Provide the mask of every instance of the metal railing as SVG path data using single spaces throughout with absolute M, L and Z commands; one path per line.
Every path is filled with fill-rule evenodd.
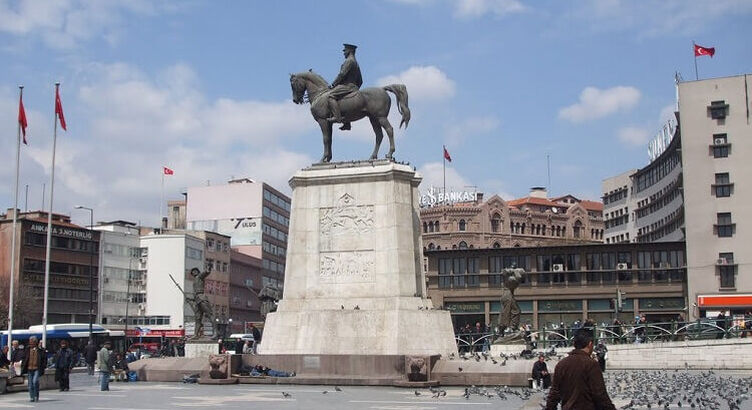
M 691 322 L 665 322 L 638 324 L 607 325 L 601 324 L 593 325 L 595 341 L 602 341 L 606 344 L 623 344 L 697 340 L 728 339 L 752 337 L 752 317 L 746 317 L 743 321 L 738 319 L 704 319 Z M 525 339 L 529 347 L 537 349 L 546 349 L 552 347 L 558 347 L 562 348 L 571 347 L 575 332 L 582 327 L 546 327 L 525 332 Z M 494 332 L 474 333 L 459 333 L 454 336 L 460 353 L 487 351 L 499 334 Z

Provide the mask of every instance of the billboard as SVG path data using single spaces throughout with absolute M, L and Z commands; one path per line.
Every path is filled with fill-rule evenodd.
M 239 218 L 196 221 L 187 222 L 187 228 L 190 230 L 202 230 L 216 232 L 231 237 L 231 246 L 252 245 L 262 245 L 262 224 L 261 217 L 243 217 Z

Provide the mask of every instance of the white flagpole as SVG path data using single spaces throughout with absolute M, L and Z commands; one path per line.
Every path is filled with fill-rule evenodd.
M 7 345 L 10 346 L 12 340 L 14 300 L 15 271 L 16 241 L 17 233 L 18 193 L 20 166 L 21 125 L 19 120 L 18 124 L 17 141 L 16 164 L 14 207 L 12 229 L 12 240 L 9 277 L 10 275 L 8 322 Z M 19 85 L 19 106 L 22 100 L 23 85 Z M 9 347 L 8 354 L 8 358 L 10 361 L 11 352 Z
M 446 169 L 445 171 L 446 165 L 446 149 L 444 145 L 443 148 L 442 154 L 443 162 L 443 197 L 444 201 L 441 202 L 445 202 L 447 197 L 446 192 Z
M 163 218 L 164 196 L 164 177 L 165 173 L 164 171 L 164 167 L 163 167 L 161 175 L 161 195 L 159 211 L 159 221 L 160 233 L 161 231 Z
M 51 173 L 50 180 L 51 185 L 48 218 L 46 244 L 45 270 L 44 289 L 43 315 L 42 322 L 43 331 L 42 336 L 42 347 L 46 349 L 47 347 L 46 343 L 47 333 L 48 311 L 49 284 L 50 276 L 51 232 L 52 234 L 52 216 L 54 193 L 54 179 L 55 165 L 56 139 L 58 119 L 58 114 L 55 112 L 52 153 Z M 57 97 L 60 83 L 55 83 Z

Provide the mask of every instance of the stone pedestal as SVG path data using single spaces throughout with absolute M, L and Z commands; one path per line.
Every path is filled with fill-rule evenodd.
M 421 178 L 410 166 L 384 160 L 314 165 L 298 172 L 290 181 L 293 191 L 284 292 L 277 311 L 267 316 L 259 353 L 270 355 L 425 355 L 457 353 L 449 311 L 434 310 L 426 294 L 425 278 L 422 272 L 422 249 L 417 188 Z
M 215 355 L 219 353 L 219 346 L 217 341 L 208 340 L 206 341 L 195 341 L 187 340 L 184 349 L 186 358 L 206 358 L 208 364 L 208 360 L 211 355 Z

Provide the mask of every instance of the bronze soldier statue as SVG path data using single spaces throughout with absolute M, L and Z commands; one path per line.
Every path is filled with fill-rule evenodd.
M 351 123 L 346 118 L 342 116 L 338 101 L 350 94 L 360 89 L 363 83 L 361 72 L 357 61 L 355 58 L 355 53 L 357 46 L 350 44 L 344 44 L 343 52 L 345 59 L 342 65 L 339 73 L 330 86 L 330 91 L 328 96 L 329 105 L 332 115 L 328 120 L 332 122 L 343 123 L 339 130 L 351 130 Z
M 216 331 L 212 305 L 205 295 L 205 279 L 211 272 L 201 272 L 198 268 L 194 268 L 189 272 L 193 279 L 193 287 L 194 291 L 192 296 L 187 295 L 174 278 L 169 275 L 173 282 L 184 295 L 185 300 L 193 310 L 195 321 L 195 326 L 193 339 L 200 339 L 204 337 L 204 317 L 206 316 L 215 328 L 214 334 L 216 338 L 219 334 Z

